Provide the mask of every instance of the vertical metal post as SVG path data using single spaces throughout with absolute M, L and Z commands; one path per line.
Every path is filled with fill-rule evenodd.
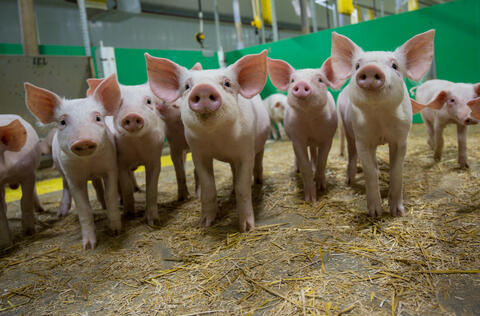
M 29 56 L 35 56 L 39 54 L 38 47 L 38 41 L 35 14 L 33 0 L 18 0 L 18 6 L 21 29 L 23 51 L 24 55 Z
M 310 33 L 309 20 L 307 14 L 307 7 L 306 0 L 300 0 L 299 3 L 300 3 L 301 19 L 302 32 L 303 34 L 307 34 Z
M 276 12 L 275 5 L 275 0 L 270 0 L 271 4 L 272 23 L 273 41 L 278 41 L 279 37 L 278 36 L 278 29 Z
M 85 55 L 90 57 L 91 55 L 90 41 L 88 27 L 87 15 L 86 13 L 85 0 L 77 0 L 79 11 L 82 37 L 85 53 Z
M 331 27 L 330 22 L 330 9 L 328 4 L 328 0 L 325 5 L 326 14 L 327 28 L 328 29 L 332 28 Z
M 380 5 L 381 17 L 384 17 L 385 16 L 384 7 L 384 0 L 380 0 Z
M 316 13 L 315 0 L 310 0 L 310 8 L 312 24 L 313 32 L 317 32 L 318 30 L 317 17 Z
M 401 12 L 401 8 L 402 2 L 401 0 L 395 0 L 395 4 L 396 12 L 397 13 Z
M 223 48 L 221 42 L 220 28 L 220 24 L 218 10 L 217 0 L 214 0 L 214 15 L 215 25 L 217 44 L 217 52 L 218 60 L 220 68 L 224 68 L 225 66 L 224 57 L 224 53 Z
M 334 2 L 332 6 L 333 6 L 333 13 L 332 11 L 333 15 L 334 25 L 335 28 L 339 26 L 338 23 L 337 16 L 338 18 L 337 10 L 337 6 L 335 2 Z
M 258 3 L 259 8 L 259 12 L 258 12 L 261 22 L 261 40 L 262 44 L 264 44 L 266 43 L 265 30 L 265 25 L 263 17 L 263 9 L 261 5 L 261 3 Z
M 373 1 L 373 5 L 374 19 L 376 16 L 376 1 L 375 0 L 371 0 Z
M 233 9 L 234 21 L 236 30 L 237 38 L 237 49 L 241 49 L 244 48 L 243 37 L 241 19 L 240 11 L 239 2 L 238 0 L 233 0 Z

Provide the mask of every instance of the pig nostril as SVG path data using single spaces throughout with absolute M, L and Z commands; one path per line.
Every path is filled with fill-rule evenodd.
M 367 76 L 364 74 L 363 73 L 360 77 L 361 80 L 365 80 Z
M 131 123 L 129 122 L 131 121 L 127 120 L 124 122 L 128 125 Z
M 380 76 L 377 74 L 375 74 L 375 79 L 380 80 Z
M 215 101 L 215 99 L 213 95 L 211 95 L 213 94 L 209 95 L 209 99 L 212 101 Z
M 136 121 L 137 124 L 140 124 L 141 122 L 138 118 Z
M 93 145 L 89 145 L 88 148 L 91 149 L 95 148 L 95 146 Z
M 195 96 L 194 99 L 195 102 L 199 102 L 200 101 L 200 97 L 199 96 Z

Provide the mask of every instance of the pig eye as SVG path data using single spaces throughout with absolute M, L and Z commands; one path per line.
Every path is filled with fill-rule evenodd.
M 355 67 L 356 70 L 358 70 L 360 66 L 358 62 Z
M 189 83 L 185 84 L 185 90 L 186 90 L 190 89 L 190 85 L 188 84 Z
M 398 69 L 398 65 L 395 63 L 393 63 L 392 66 L 393 69 L 397 70 Z
M 317 80 L 321 83 L 323 83 L 323 80 L 320 78 Z
M 96 116 L 96 120 L 97 122 L 101 122 L 101 117 L 100 116 Z
M 60 122 L 60 123 L 62 126 L 66 126 L 66 122 L 63 118 Z
M 294 81 L 293 77 L 291 80 L 291 83 L 295 82 Z
M 224 86 L 228 88 L 232 87 L 231 86 L 230 82 L 227 80 L 224 82 Z
M 455 98 L 454 100 L 453 98 L 448 101 L 451 103 L 455 103 Z
M 150 98 L 147 98 L 147 104 L 151 105 L 150 104 L 152 103 Z

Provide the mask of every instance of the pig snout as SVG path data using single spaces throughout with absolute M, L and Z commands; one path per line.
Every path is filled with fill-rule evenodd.
M 356 79 L 357 83 L 360 87 L 364 89 L 371 90 L 379 89 L 384 86 L 385 82 L 385 75 L 382 70 L 378 67 L 374 65 L 365 65 L 357 74 Z
M 130 113 L 123 118 L 121 122 L 121 126 L 127 131 L 133 133 L 138 131 L 142 129 L 144 125 L 144 119 L 140 116 L 138 114 Z
M 311 94 L 312 90 L 310 86 L 304 81 L 299 81 L 292 89 L 292 95 L 298 98 L 302 99 L 306 98 Z
M 74 142 L 71 146 L 71 151 L 77 155 L 80 156 L 86 156 L 90 155 L 94 153 L 97 147 L 97 145 L 94 141 L 88 140 L 81 140 Z
M 194 88 L 189 97 L 188 101 L 190 109 L 195 112 L 200 113 L 211 113 L 217 111 L 220 107 L 222 103 L 222 99 L 220 95 L 214 87 L 210 85 L 206 84 L 200 84 Z

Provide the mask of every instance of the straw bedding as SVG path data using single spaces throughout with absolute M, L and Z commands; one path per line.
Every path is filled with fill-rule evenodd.
M 357 174 L 357 184 L 351 187 L 345 185 L 346 160 L 339 155 L 337 138 L 329 156 L 327 173 L 328 191 L 314 204 L 304 203 L 301 178 L 293 172 L 293 152 L 288 141 L 267 144 L 264 162 L 264 185 L 252 188 L 257 229 L 248 233 L 238 233 L 234 199 L 231 193 L 231 176 L 229 167 L 221 162 L 215 165 L 219 202 L 223 215 L 211 229 L 196 228 L 200 215 L 200 202 L 193 198 L 186 202 L 176 202 L 176 182 L 172 166 L 162 169 L 159 186 L 159 209 L 162 227 L 148 227 L 141 218 L 126 220 L 124 233 L 117 237 L 110 236 L 106 227 L 106 215 L 94 201 L 98 246 L 94 251 L 82 251 L 80 229 L 75 211 L 62 220 L 56 217 L 60 192 L 40 197 L 47 211 L 38 215 L 37 233 L 31 237 L 21 237 L 19 202 L 9 204 L 9 216 L 16 240 L 16 246 L 0 258 L 0 314 L 60 315 L 297 315 L 332 314 L 367 315 L 408 315 L 473 314 L 480 310 L 480 147 L 478 126 L 469 130 L 470 170 L 462 170 L 457 167 L 456 131 L 453 126 L 446 129 L 446 140 L 443 160 L 436 164 L 426 143 L 425 126 L 415 124 L 410 135 L 404 175 L 404 199 L 408 216 L 395 219 L 386 214 L 378 220 L 367 217 L 362 173 Z M 381 188 L 385 210 L 388 210 L 388 148 L 382 145 L 378 152 Z M 144 180 L 139 175 L 142 192 L 136 193 L 137 207 L 144 210 Z M 187 167 L 189 190 L 193 192 L 192 162 Z

